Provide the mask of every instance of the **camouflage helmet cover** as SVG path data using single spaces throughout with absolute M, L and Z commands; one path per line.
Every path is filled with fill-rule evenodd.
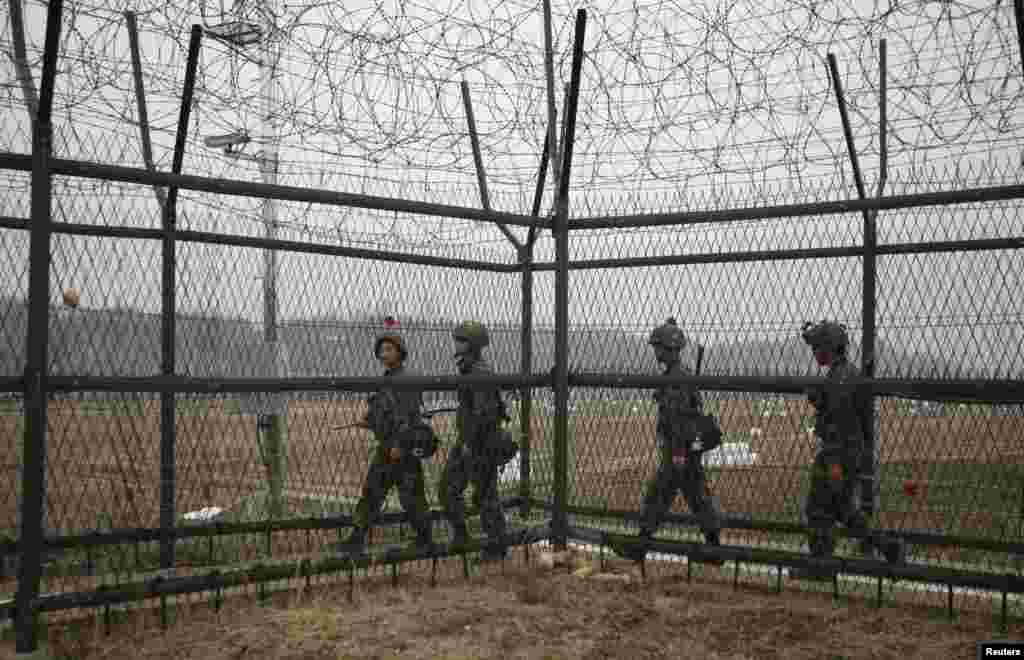
M 477 321 L 464 321 L 455 327 L 452 332 L 453 339 L 467 342 L 473 347 L 477 349 L 481 349 L 489 346 L 489 335 L 484 325 Z
M 802 328 L 802 336 L 805 342 L 815 350 L 824 350 L 836 352 L 844 352 L 849 342 L 846 327 L 836 322 L 825 320 L 816 323 L 806 322 Z
M 673 349 L 677 350 L 681 349 L 686 345 L 687 341 L 683 332 L 678 326 L 675 318 L 669 317 L 663 325 L 659 326 L 652 331 L 649 338 L 649 344 L 653 346 L 661 346 L 669 349 Z
M 393 316 L 389 316 L 384 319 L 384 324 L 385 330 L 376 337 L 374 345 L 374 356 L 379 359 L 382 343 L 387 342 L 392 344 L 398 349 L 402 362 L 408 357 L 408 351 L 402 338 L 398 331 L 398 322 Z

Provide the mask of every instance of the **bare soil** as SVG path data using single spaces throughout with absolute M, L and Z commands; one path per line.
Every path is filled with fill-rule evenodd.
M 564 568 L 544 570 L 535 561 L 527 567 L 520 559 L 486 568 L 467 581 L 453 572 L 434 589 L 417 575 L 402 576 L 396 588 L 387 577 L 358 579 L 351 602 L 344 582 L 307 591 L 280 594 L 268 605 L 258 606 L 249 599 L 229 600 L 219 614 L 204 603 L 178 607 L 177 622 L 161 631 L 155 615 L 138 609 L 130 620 L 114 624 L 107 635 L 95 617 L 76 629 L 50 627 L 48 648 L 52 657 L 113 660 L 133 658 L 258 659 L 459 659 L 492 658 L 533 660 L 682 658 L 818 660 L 822 658 L 974 658 L 976 641 L 996 638 L 992 615 L 963 612 L 953 623 L 923 605 L 891 604 L 878 609 L 862 601 L 786 589 L 779 596 L 756 584 L 744 584 L 734 591 L 727 576 L 716 582 L 713 569 L 707 577 L 689 583 L 681 569 L 641 579 L 630 564 L 609 561 L 602 570 L 619 578 L 577 577 Z M 1010 621 L 1010 638 L 1021 636 L 1021 623 Z M 0 645 L 0 657 L 13 657 L 11 642 Z

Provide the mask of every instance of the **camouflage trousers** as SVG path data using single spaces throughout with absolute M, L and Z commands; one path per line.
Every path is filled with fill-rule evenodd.
M 640 515 L 641 533 L 654 534 L 660 526 L 668 512 L 677 494 L 681 492 L 685 499 L 692 514 L 697 517 L 702 531 L 706 536 L 717 535 L 720 530 L 720 521 L 717 505 L 706 489 L 705 471 L 698 455 L 683 463 L 673 463 L 672 453 L 667 450 L 661 450 L 657 473 L 647 484 Z
M 506 521 L 498 490 L 499 466 L 492 461 L 468 452 L 461 445 L 451 448 L 438 488 L 438 495 L 443 504 L 445 515 L 456 535 L 466 533 L 464 492 L 471 483 L 474 488 L 474 503 L 479 505 L 483 532 L 491 539 L 499 541 L 505 537 Z
M 854 461 L 844 461 L 820 452 L 816 457 L 812 468 L 811 483 L 805 506 L 805 513 L 808 525 L 811 529 L 810 550 L 813 555 L 826 556 L 834 553 L 835 543 L 832 530 L 836 523 L 842 524 L 852 531 L 866 531 L 868 527 L 866 517 L 861 508 L 861 482 L 856 473 Z M 865 544 L 871 544 L 870 539 L 865 539 Z
M 426 497 L 424 477 L 421 461 L 417 459 L 407 458 L 398 463 L 388 463 L 385 456 L 385 450 L 380 446 L 372 458 L 361 498 L 357 505 L 354 517 L 354 524 L 357 528 L 366 529 L 377 519 L 389 492 L 394 487 L 398 488 L 400 502 L 410 524 L 419 535 L 430 535 L 429 505 Z

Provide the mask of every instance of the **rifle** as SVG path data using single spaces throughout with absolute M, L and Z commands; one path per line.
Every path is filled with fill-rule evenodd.
M 697 356 L 695 364 L 695 375 L 700 376 L 701 372 L 705 348 L 703 344 L 697 344 Z M 710 498 L 714 498 L 714 496 L 709 479 L 705 478 L 704 483 L 704 487 L 705 495 Z M 718 509 L 717 508 L 717 504 L 713 505 Z
M 423 412 L 420 414 L 421 418 L 429 420 L 438 414 L 451 413 L 455 413 L 459 410 L 456 408 L 443 408 Z M 332 431 L 345 430 L 353 428 L 357 428 L 370 429 L 369 425 L 365 422 L 360 421 L 336 427 L 332 427 Z

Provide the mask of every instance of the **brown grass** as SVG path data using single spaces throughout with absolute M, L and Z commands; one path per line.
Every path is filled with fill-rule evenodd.
M 351 604 L 337 587 L 278 598 L 270 607 L 230 603 L 218 615 L 203 604 L 179 609 L 177 623 L 162 633 L 153 621 L 130 620 L 113 626 L 108 637 L 99 623 L 90 622 L 76 630 L 51 628 L 49 648 L 54 655 L 85 660 L 133 658 L 201 658 L 205 660 L 293 658 L 457 659 L 496 658 L 545 659 L 680 658 L 817 660 L 821 658 L 973 658 L 975 641 L 994 638 L 992 615 L 961 613 L 956 622 L 947 622 L 927 607 L 906 605 L 876 609 L 856 599 L 834 604 L 830 596 L 787 590 L 777 596 L 749 583 L 734 591 L 714 579 L 690 583 L 680 574 L 653 576 L 643 582 L 627 565 L 617 562 L 604 567 L 607 572 L 632 574 L 629 581 L 586 579 L 517 562 L 465 581 L 453 576 L 432 590 L 418 577 L 402 577 L 397 590 L 385 580 L 361 581 Z M 12 657 L 9 643 L 0 647 L 1 657 Z M 1010 635 L 1020 637 L 1019 624 L 1011 623 Z

